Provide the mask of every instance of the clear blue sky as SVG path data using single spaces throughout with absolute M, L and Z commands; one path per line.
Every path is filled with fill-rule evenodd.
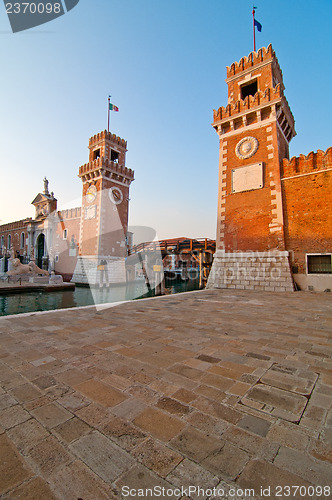
M 0 218 L 3 223 L 34 215 L 30 202 L 43 187 L 42 179 L 46 175 L 59 202 L 59 208 L 80 205 L 81 182 L 77 176 L 79 166 L 88 161 L 88 138 L 107 127 L 107 98 L 109 93 L 121 112 L 112 114 L 111 131 L 128 140 L 127 166 L 135 170 L 135 179 L 131 189 L 130 222 L 134 225 L 147 225 L 156 229 L 159 237 L 215 237 L 218 175 L 218 137 L 212 127 L 213 109 L 227 104 L 226 67 L 252 51 L 252 1 L 246 0 L 80 0 L 79 4 L 67 14 L 45 25 L 12 35 L 3 3 L 0 4 L 1 77 L 0 108 L 1 112 L 0 149 L 1 181 Z M 332 38 L 331 34 L 332 0 L 263 0 L 257 0 L 256 18 L 263 24 L 263 31 L 256 36 L 257 49 L 272 43 L 284 75 L 285 94 L 295 118 L 297 135 L 291 144 L 291 156 L 332 146 L 331 121 Z

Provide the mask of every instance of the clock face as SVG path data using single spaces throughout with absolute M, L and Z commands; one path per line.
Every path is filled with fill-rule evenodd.
M 236 156 L 240 159 L 246 159 L 252 157 L 256 152 L 258 148 L 259 144 L 257 139 L 253 137 L 245 137 L 237 143 L 235 150 Z
M 113 187 L 109 189 L 109 197 L 112 203 L 116 204 L 116 205 L 120 204 L 123 200 L 123 194 L 119 187 Z
M 86 199 L 88 203 L 92 203 L 95 199 L 97 195 L 97 189 L 95 185 L 90 185 L 86 193 Z

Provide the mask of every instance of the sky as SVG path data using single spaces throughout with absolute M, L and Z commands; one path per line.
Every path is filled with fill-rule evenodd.
M 252 18 L 252 0 L 80 0 L 77 6 L 63 16 L 39 27 L 13 34 L 2 1 L 0 5 L 0 55 L 1 59 L 0 98 L 0 171 L 1 175 L 0 224 L 35 215 L 31 201 L 43 188 L 43 177 L 47 177 L 61 209 L 80 205 L 82 184 L 77 175 L 79 166 L 87 162 L 89 137 L 107 128 L 107 100 L 109 93 L 120 112 L 111 114 L 111 131 L 128 141 L 127 166 L 135 171 L 135 181 L 131 184 L 129 224 L 137 226 L 149 226 L 157 231 L 158 238 L 182 237 L 215 239 L 217 208 L 218 169 L 218 137 L 212 126 L 213 110 L 227 104 L 226 66 L 248 55 L 253 49 Z M 257 0 L 256 18 L 263 26 L 262 33 L 256 33 L 256 49 L 272 44 L 283 72 L 286 97 L 294 116 L 297 135 L 290 144 L 290 157 L 332 147 L 331 122 L 332 39 L 331 34 L 332 0 Z

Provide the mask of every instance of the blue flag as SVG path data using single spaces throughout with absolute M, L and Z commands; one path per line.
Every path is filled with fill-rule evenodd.
M 262 30 L 262 26 L 260 22 L 258 22 L 255 18 L 254 23 L 255 27 L 256 26 L 258 31 L 261 32 Z

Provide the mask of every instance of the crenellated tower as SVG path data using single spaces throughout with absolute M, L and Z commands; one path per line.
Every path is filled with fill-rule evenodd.
M 270 45 L 227 67 L 228 104 L 213 112 L 213 125 L 219 137 L 219 182 L 217 228 L 217 249 L 214 266 L 209 282 L 209 286 L 245 287 L 277 288 L 276 279 L 269 279 L 274 262 L 282 272 L 287 284 L 283 288 L 292 289 L 292 284 L 285 245 L 281 182 L 281 166 L 283 158 L 289 158 L 289 142 L 295 136 L 294 119 L 284 94 L 284 87 L 282 73 L 274 51 Z M 240 276 L 236 269 L 241 269 Z M 249 270 L 251 274 L 250 280 L 248 274 Z
M 79 242 L 80 256 L 79 268 L 75 271 L 73 280 L 77 282 L 81 281 L 90 283 L 98 282 L 98 271 L 103 266 L 108 266 L 108 274 L 114 277 L 108 276 L 110 283 L 125 280 L 124 266 L 119 275 L 119 262 L 117 262 L 117 272 L 109 268 L 110 264 L 120 259 L 123 264 L 127 253 L 127 240 L 129 197 L 130 184 L 134 179 L 134 172 L 126 167 L 127 142 L 106 130 L 91 137 L 89 141 L 89 162 L 79 167 L 79 176 L 83 182 L 81 221 Z M 88 280 L 83 276 L 82 263 L 85 267 L 85 274 L 89 274 Z

